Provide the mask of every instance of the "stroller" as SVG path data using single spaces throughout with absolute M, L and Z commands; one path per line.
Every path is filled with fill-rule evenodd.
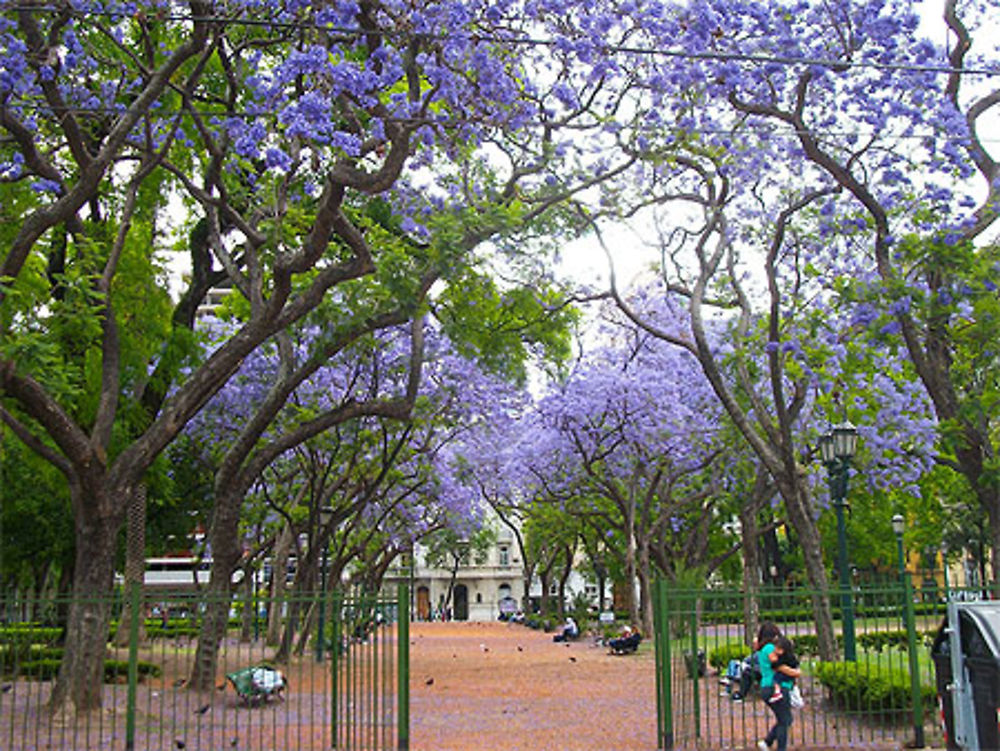
M 248 707 L 258 703 L 266 703 L 269 698 L 273 696 L 283 701 L 282 692 L 287 688 L 288 684 L 287 680 L 279 670 L 266 666 L 254 666 L 227 674 L 227 679 L 233 686 L 237 694 Z

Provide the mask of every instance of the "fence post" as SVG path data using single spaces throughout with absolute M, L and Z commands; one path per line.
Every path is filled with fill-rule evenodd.
M 905 572 L 903 578 L 904 588 L 906 623 L 911 691 L 911 697 L 913 712 L 914 748 L 925 748 L 921 686 L 917 653 L 916 621 L 915 610 L 913 604 L 913 596 L 912 583 L 909 576 Z
M 697 605 L 698 601 L 697 594 L 693 592 L 690 602 L 691 612 L 691 661 L 690 666 L 693 685 L 693 703 L 695 730 L 695 739 L 701 739 L 701 702 L 699 681 L 700 677 L 700 662 L 698 652 L 698 620 Z
M 658 577 L 654 579 L 652 605 L 654 634 L 653 632 L 655 665 L 656 710 L 657 714 L 657 750 L 663 749 L 662 741 L 664 724 L 663 713 L 662 663 L 663 657 L 661 645 L 661 636 L 663 629 L 660 605 L 662 579 Z
M 339 667 L 342 645 L 341 623 L 342 617 L 342 595 L 339 589 L 335 589 L 332 596 L 332 611 L 331 615 L 332 625 L 331 670 L 331 748 L 337 749 L 339 740 Z
M 662 652 L 662 657 L 659 662 L 660 673 L 658 677 L 658 685 L 660 693 L 658 698 L 662 698 L 662 724 L 659 729 L 658 747 L 666 751 L 672 751 L 674 744 L 673 734 L 672 695 L 672 668 L 669 593 L 666 580 L 661 580 L 656 599 L 656 609 L 660 614 L 660 627 L 656 636 L 656 646 L 658 654 Z
M 127 695 L 125 745 L 126 751 L 133 751 L 135 747 L 136 713 L 137 696 L 138 662 L 139 620 L 142 616 L 141 609 L 142 583 L 134 580 L 130 585 L 129 596 L 129 609 L 130 613 L 129 632 L 129 645 L 127 683 Z
M 399 751 L 409 751 L 409 731 L 410 727 L 409 714 L 409 589 L 408 583 L 403 583 L 398 586 L 397 593 L 397 615 L 398 619 L 397 672 L 397 703 L 398 707 L 397 722 L 397 738 Z

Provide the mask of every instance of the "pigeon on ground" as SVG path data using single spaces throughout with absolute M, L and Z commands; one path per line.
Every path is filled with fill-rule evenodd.
M 575 663 L 577 661 L 575 657 L 571 656 L 570 655 L 569 660 L 570 662 L 574 662 Z
M 181 749 L 182 749 L 186 748 L 186 745 L 184 741 L 177 739 L 176 741 L 175 739 L 175 744 L 176 748 Z
M 211 708 L 211 704 L 206 704 L 195 710 L 195 714 L 205 714 Z
M 434 678 L 432 677 L 430 678 L 429 678 L 425 681 L 425 685 L 430 686 L 434 684 Z
M 519 652 L 523 652 L 523 648 L 521 645 L 517 645 L 517 649 Z

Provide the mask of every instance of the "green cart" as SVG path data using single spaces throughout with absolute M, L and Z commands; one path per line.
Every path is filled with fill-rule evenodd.
M 282 694 L 288 685 L 287 680 L 279 670 L 266 666 L 254 666 L 227 674 L 227 679 L 232 685 L 237 694 L 248 707 L 260 703 L 265 703 L 272 697 L 283 700 Z

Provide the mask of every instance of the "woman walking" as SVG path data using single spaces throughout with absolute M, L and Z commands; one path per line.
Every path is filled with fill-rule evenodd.
M 775 751 L 787 751 L 788 731 L 792 723 L 790 691 L 782 689 L 781 683 L 799 676 L 800 671 L 787 665 L 780 666 L 781 673 L 776 673 L 776 665 L 780 659 L 783 651 L 776 645 L 783 637 L 780 630 L 773 622 L 763 622 L 759 630 L 756 642 L 759 646 L 758 658 L 761 674 L 761 696 L 775 717 L 775 723 L 763 740 L 758 741 L 758 751 L 770 751 L 772 745 L 776 744 Z

